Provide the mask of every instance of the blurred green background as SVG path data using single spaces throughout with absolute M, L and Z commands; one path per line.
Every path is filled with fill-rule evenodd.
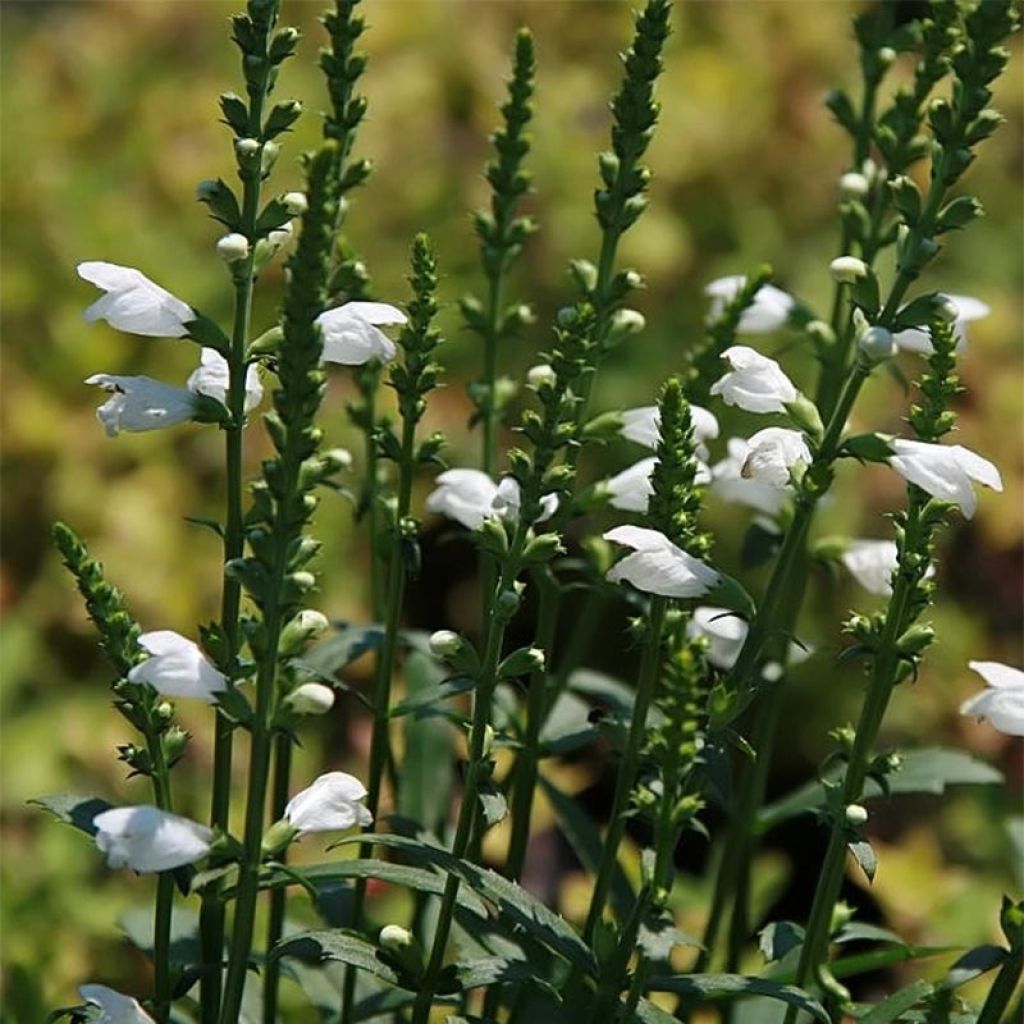
M 229 279 L 212 251 L 218 231 L 192 197 L 199 179 L 234 174 L 229 134 L 217 120 L 217 94 L 242 88 L 226 20 L 238 5 L 216 1 L 7 2 L 2 15 L 3 408 L 2 695 L 3 957 L 8 1019 L 38 1020 L 44 1007 L 73 1001 L 73 985 L 92 978 L 143 991 L 144 961 L 123 942 L 117 915 L 148 897 L 150 882 L 108 872 L 87 840 L 25 804 L 35 796 L 72 789 L 130 803 L 148 799 L 144 782 L 125 779 L 113 751 L 130 733 L 109 705 L 109 675 L 76 595 L 49 542 L 50 524 L 60 517 L 79 530 L 128 596 L 143 626 L 191 633 L 218 611 L 219 547 L 214 536 L 183 521 L 186 515 L 218 515 L 222 440 L 213 428 L 189 427 L 108 441 L 93 416 L 100 397 L 81 380 L 93 372 L 146 374 L 181 384 L 196 361 L 192 344 L 125 336 L 80 317 L 96 293 L 74 275 L 77 261 L 96 258 L 131 265 L 224 323 L 230 314 Z M 470 407 L 463 385 L 480 371 L 476 341 L 460 330 L 454 300 L 480 284 L 468 211 L 487 199 L 481 171 L 514 31 L 522 23 L 535 29 L 539 63 L 530 207 L 542 226 L 517 269 L 512 291 L 535 304 L 538 324 L 502 354 L 502 371 L 518 377 L 544 347 L 552 314 L 571 292 L 566 261 L 595 254 L 594 153 L 607 145 L 608 105 L 630 29 L 629 5 L 617 2 L 369 2 L 366 7 L 369 114 L 356 148 L 377 166 L 368 186 L 356 193 L 346 228 L 384 300 L 405 301 L 405 253 L 414 230 L 434 236 L 443 273 L 449 386 L 435 396 L 427 423 L 448 433 L 450 464 L 475 465 L 479 441 L 465 429 Z M 706 281 L 770 261 L 781 284 L 818 306 L 830 300 L 827 264 L 837 243 L 836 182 L 848 159 L 847 142 L 820 103 L 832 84 L 856 88 L 856 53 L 848 23 L 859 4 L 740 0 L 679 4 L 660 88 L 664 116 L 647 160 L 654 171 L 650 211 L 625 239 L 621 255 L 648 278 L 638 301 L 650 328 L 609 360 L 595 395 L 598 408 L 648 403 L 700 331 Z M 996 102 L 1008 119 L 967 177 L 989 216 L 949 242 L 926 283 L 986 300 L 993 315 L 974 325 L 962 369 L 961 440 L 999 464 L 1007 489 L 982 495 L 978 516 L 946 533 L 935 622 L 940 636 L 917 685 L 900 688 L 885 741 L 966 747 L 1003 768 L 1008 784 L 901 802 L 873 818 L 883 865 L 866 907 L 917 942 L 964 944 L 992 939 L 1000 892 L 1016 885 L 1021 853 L 1005 824 L 1021 799 L 1020 745 L 957 714 L 958 702 L 981 685 L 965 666 L 971 657 L 1021 664 L 1022 464 L 1022 66 L 1019 43 Z M 829 747 L 826 731 L 854 713 L 860 692 L 856 671 L 834 669 L 838 623 L 849 609 L 873 606 L 849 581 L 814 580 L 800 634 L 819 651 L 798 673 L 771 788 L 774 795 L 806 779 Z M 284 20 L 304 30 L 298 57 L 284 66 L 277 93 L 302 99 L 308 111 L 286 145 L 271 183 L 281 191 L 300 184 L 296 155 L 317 142 L 324 92 L 314 56 L 323 39 L 317 2 L 284 2 Z M 333 617 L 365 622 L 364 547 L 346 504 L 330 497 L 317 518 L 325 545 L 322 608 Z M 847 466 L 820 531 L 885 537 L 884 513 L 902 499 L 895 474 Z M 361 771 L 367 731 L 349 703 L 311 728 L 294 776 L 305 783 L 326 766 Z M 820 836 L 808 821 L 764 854 L 765 899 L 805 901 Z M 411 625 L 474 627 L 469 553 L 465 569 L 422 581 L 414 594 Z M 203 818 L 211 736 L 206 713 L 182 704 L 180 714 L 196 736 L 179 776 L 181 810 Z M 855 414 L 861 428 L 898 431 L 905 398 L 896 382 L 879 373 Z M 351 382 L 333 373 L 323 419 L 331 443 L 356 443 L 343 411 Z M 735 567 L 746 514 L 715 508 L 720 562 Z M 783 336 L 755 341 L 804 381 L 813 375 L 812 361 Z M 565 783 L 600 809 L 603 776 L 587 761 L 565 768 Z M 271 325 L 283 286 L 279 264 L 259 284 L 255 330 Z M 591 664 L 624 663 L 620 609 L 610 616 Z M 586 477 L 622 467 L 641 453 L 622 446 L 587 457 Z M 574 914 L 574 873 L 567 868 L 556 898 Z M 265 443 L 257 422 L 249 440 L 252 470 Z M 698 886 L 685 923 L 700 927 Z M 727 421 L 734 432 L 758 429 L 751 417 Z

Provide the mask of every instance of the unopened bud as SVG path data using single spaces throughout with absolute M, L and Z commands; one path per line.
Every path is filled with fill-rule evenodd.
M 938 295 L 934 304 L 933 309 L 936 316 L 946 323 L 955 323 L 960 315 L 960 310 L 956 303 L 949 296 L 943 295 Z
M 830 272 L 834 280 L 840 283 L 854 284 L 859 280 L 867 277 L 869 269 L 866 263 L 857 257 L 849 256 L 841 256 L 833 260 L 830 264 Z
M 633 309 L 625 308 L 616 311 L 613 315 L 608 330 L 608 339 L 612 342 L 617 342 L 643 331 L 646 325 L 646 320 L 640 312 Z
M 820 344 L 827 345 L 835 344 L 836 336 L 834 331 L 828 323 L 819 319 L 814 319 L 804 325 L 804 331 L 812 340 Z
M 527 374 L 527 381 L 530 386 L 537 389 L 554 386 L 557 376 L 553 368 L 548 364 L 539 364 L 530 368 Z
M 292 216 L 299 216 L 307 211 L 308 207 L 308 201 L 305 193 L 298 191 L 294 191 L 284 194 L 281 201 L 288 213 Z
M 155 713 L 157 718 L 165 722 L 170 720 L 173 716 L 174 709 L 172 704 L 167 701 L 163 701 L 155 707 Z
M 313 609 L 304 609 L 295 615 L 282 630 L 279 646 L 279 653 L 283 656 L 290 656 L 299 652 L 310 642 L 329 628 L 329 620 L 320 612 Z M 302 576 L 309 576 L 311 586 L 314 581 L 311 573 L 293 573 L 293 579 Z
M 335 700 L 335 694 L 332 688 L 324 684 L 315 682 L 309 682 L 300 685 L 285 698 L 285 704 L 294 713 L 300 715 L 321 715 L 327 713 L 333 707 Z
M 842 175 L 839 182 L 840 190 L 841 194 L 847 198 L 860 198 L 866 195 L 870 188 L 870 183 L 865 175 L 857 172 L 849 172 Z
M 249 159 L 256 155 L 260 149 L 260 144 L 258 140 L 251 138 L 242 138 L 235 141 L 234 146 L 237 156 L 241 159 Z
M 429 638 L 429 648 L 432 655 L 439 659 L 444 660 L 454 657 L 461 651 L 464 641 L 458 633 L 450 630 L 440 630 L 431 634 Z
M 290 241 L 294 232 L 291 222 L 287 222 L 280 227 L 269 232 L 265 239 L 275 248 L 279 248 Z
M 880 48 L 877 53 L 877 57 L 880 64 L 884 67 L 890 66 L 896 58 L 896 51 L 891 47 L 886 46 Z
M 406 928 L 390 923 L 382 928 L 378 937 L 378 943 L 381 949 L 387 953 L 407 971 L 417 978 L 422 973 L 423 963 L 423 951 L 416 937 Z
M 248 239 L 242 234 L 233 232 L 223 236 L 216 242 L 216 250 L 219 257 L 229 264 L 242 261 L 248 257 L 250 248 Z
M 347 449 L 341 448 L 332 448 L 322 454 L 322 460 L 329 472 L 332 473 L 340 472 L 349 470 L 352 466 L 353 462 L 353 458 L 351 454 Z
M 860 826 L 866 823 L 869 817 L 867 809 L 863 806 L 858 804 L 849 804 L 845 810 L 845 816 L 847 823 L 853 826 Z
M 279 154 L 279 146 L 274 141 L 268 141 L 263 144 L 261 163 L 261 170 L 266 173 L 272 168 Z
M 897 350 L 897 346 L 891 332 L 883 326 L 871 326 L 861 333 L 858 339 L 858 347 L 861 353 L 871 362 L 881 362 L 894 356 Z
M 264 835 L 260 851 L 266 856 L 277 856 L 289 846 L 297 836 L 298 832 L 286 819 L 282 818 L 272 824 L 272 825 Z

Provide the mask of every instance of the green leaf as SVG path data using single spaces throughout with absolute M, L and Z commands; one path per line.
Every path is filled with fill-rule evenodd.
M 346 838 L 336 845 L 344 845 L 356 842 L 368 842 L 405 851 L 462 880 L 480 896 L 495 906 L 500 914 L 535 939 L 558 953 L 575 966 L 592 975 L 596 974 L 597 966 L 592 952 L 567 922 L 520 886 L 494 872 L 456 858 L 448 851 L 405 836 L 386 834 L 372 834 L 366 836 Z
M 479 800 L 487 827 L 489 828 L 503 820 L 509 811 L 507 801 L 501 790 L 492 781 L 488 780 L 480 785 L 478 795 Z
M 866 840 L 859 839 L 848 843 L 848 848 L 865 874 L 869 882 L 873 882 L 877 869 L 877 857 L 870 843 Z
M 199 915 L 190 908 L 175 906 L 172 915 L 170 933 L 170 960 L 176 964 L 197 964 L 201 962 L 201 951 L 199 943 Z M 139 905 L 126 910 L 118 917 L 118 924 L 127 939 L 137 948 L 147 953 L 153 953 L 154 925 L 154 908 L 150 905 Z
M 932 992 L 932 985 L 924 980 L 919 980 L 898 991 L 875 1006 L 868 1012 L 859 1018 L 860 1024 L 890 1024 Z
M 865 462 L 884 463 L 894 454 L 891 444 L 892 436 L 878 433 L 868 433 L 847 438 L 843 443 L 838 453 L 839 457 L 852 457 Z
M 957 960 L 951 967 L 946 976 L 939 985 L 939 989 L 946 990 L 958 987 L 1001 965 L 1009 957 L 1009 951 L 1003 947 L 989 944 L 971 949 Z
M 453 753 L 455 734 L 451 724 L 440 716 L 422 717 L 413 715 L 407 718 L 403 724 L 405 754 L 399 785 L 397 809 L 399 814 L 414 821 L 427 831 L 436 831 L 448 810 L 454 777 Z M 409 699 L 414 700 L 432 691 L 444 676 L 444 671 L 432 658 L 414 650 L 405 660 L 403 675 Z
M 631 713 L 635 694 L 633 689 L 617 679 L 592 669 L 577 669 L 570 674 L 567 681 L 568 689 L 607 706 L 622 715 L 627 716 Z
M 112 804 L 99 797 L 73 794 L 60 794 L 28 800 L 29 804 L 41 807 L 62 821 L 91 836 L 95 836 L 97 831 L 93 824 L 94 818 L 99 814 L 112 808 Z
M 822 1006 L 805 991 L 790 985 L 784 985 L 769 979 L 732 974 L 678 975 L 650 979 L 646 986 L 647 991 L 673 992 L 685 996 L 706 1000 L 730 999 L 751 995 L 762 996 L 784 1002 L 808 1013 L 825 1024 L 830 1024 L 830 1018 Z
M 403 700 L 394 705 L 388 712 L 388 717 L 393 719 L 403 717 L 425 709 L 435 710 L 438 703 L 469 691 L 474 687 L 474 681 L 466 676 L 454 676 L 431 682 L 413 691 Z M 417 726 L 423 719 L 418 719 Z
M 279 942 L 268 954 L 268 960 L 272 961 L 285 957 L 295 957 L 305 961 L 315 963 L 327 960 L 336 960 L 365 971 L 384 981 L 397 986 L 399 982 L 398 974 L 379 957 L 377 947 L 356 933 L 345 929 L 334 929 L 301 933 Z
M 522 982 L 534 984 L 555 997 L 556 992 L 549 984 L 539 977 L 535 965 L 528 960 L 499 957 L 487 957 L 449 965 L 442 973 L 438 989 L 440 993 L 453 993 L 508 982 Z
M 941 795 L 952 785 L 990 785 L 1003 783 L 1003 775 L 991 765 L 974 757 L 965 751 L 936 747 L 899 753 L 902 760 L 900 768 L 888 777 L 891 794 L 927 793 Z M 824 791 L 820 782 L 811 782 L 762 810 L 758 816 L 757 831 L 761 834 L 798 815 L 814 811 L 825 805 Z M 876 780 L 869 780 L 865 785 L 864 800 L 884 795 Z M 842 774 L 838 765 L 826 774 L 826 781 L 834 781 Z
M 759 934 L 759 947 L 766 961 L 771 962 L 780 960 L 793 950 L 801 946 L 805 937 L 804 928 L 790 921 L 771 922 Z
M 603 846 L 601 836 L 595 823 L 572 797 L 558 789 L 549 779 L 541 774 L 538 781 L 551 806 L 560 829 L 582 865 L 591 873 L 595 875 L 600 864 Z M 625 921 L 635 902 L 634 892 L 620 864 L 616 863 L 611 880 L 610 900 L 617 917 Z
M 383 628 L 376 625 L 362 626 L 347 624 L 340 624 L 334 633 L 310 649 L 302 660 L 305 665 L 320 673 L 331 674 L 350 664 L 369 651 L 378 649 L 383 641 Z
M 211 518 L 198 516 L 185 516 L 183 519 L 191 524 L 204 527 L 211 530 L 220 538 L 224 537 L 224 529 L 221 523 Z
M 839 944 L 857 941 L 873 941 L 889 943 L 906 946 L 906 942 L 897 934 L 887 929 L 872 924 L 859 922 L 850 922 L 831 940 Z

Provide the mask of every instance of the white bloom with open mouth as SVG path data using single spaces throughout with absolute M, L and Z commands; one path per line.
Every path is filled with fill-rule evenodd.
M 633 549 L 633 553 L 626 556 L 609 570 L 605 577 L 612 582 L 628 582 L 638 589 L 648 593 L 671 598 L 693 598 L 702 596 L 721 583 L 721 577 L 715 570 L 675 545 L 659 531 L 624 524 L 603 534 L 604 539 Z
M 519 519 L 521 504 L 521 489 L 518 481 L 512 475 L 506 475 L 498 482 L 495 495 L 492 504 L 492 514 L 514 521 Z M 540 502 L 541 510 L 535 522 L 543 522 L 550 518 L 557 511 L 559 500 L 557 493 L 550 493 L 541 497 Z
M 742 477 L 778 488 L 784 488 L 791 482 L 793 470 L 799 465 L 808 466 L 813 458 L 803 434 L 799 431 L 786 428 L 769 427 L 757 432 L 747 441 L 747 453 L 741 471 Z
M 196 313 L 189 305 L 153 282 L 136 269 L 100 261 L 89 261 L 78 264 L 77 271 L 80 277 L 107 293 L 86 309 L 84 317 L 88 322 L 104 319 L 114 328 L 135 334 L 153 337 L 185 337 L 188 333 L 188 324 L 196 319 Z
M 168 385 L 147 376 L 122 376 L 99 373 L 87 378 L 84 383 L 97 386 L 110 393 L 111 397 L 97 409 L 97 417 L 109 437 L 116 437 L 120 431 L 143 432 L 170 427 L 194 419 L 199 409 L 199 401 L 193 391 Z
M 786 404 L 796 401 L 798 391 L 776 361 L 764 356 L 747 346 L 732 346 L 723 352 L 722 357 L 732 368 L 710 388 L 710 394 L 721 396 L 725 403 L 753 413 L 784 413 Z
M 738 326 L 738 333 L 767 333 L 777 330 L 786 323 L 795 304 L 793 297 L 784 291 L 770 284 L 764 284 L 757 292 L 752 303 L 742 314 Z M 747 283 L 744 275 L 731 275 L 714 280 L 705 287 L 705 294 L 711 298 L 710 317 L 715 320 L 727 305 Z
M 896 542 L 889 540 L 866 540 L 853 540 L 840 557 L 843 564 L 859 584 L 870 593 L 881 596 L 887 596 L 892 593 L 891 578 L 897 566 L 898 552 Z
M 226 359 L 213 348 L 202 347 L 200 366 L 188 377 L 187 388 L 194 393 L 206 395 L 226 406 L 230 382 L 230 371 Z M 264 393 L 257 364 L 250 364 L 246 370 L 244 410 L 248 412 L 257 407 L 262 400 Z
M 97 832 L 95 838 L 98 849 L 107 855 L 108 865 L 112 868 L 127 866 L 140 873 L 163 872 L 197 861 L 208 855 L 213 836 L 211 829 L 185 818 L 147 805 L 115 808 L 100 813 L 92 820 Z
M 956 504 L 967 519 L 972 518 L 977 508 L 977 499 L 972 480 L 1000 493 L 1003 488 L 1000 472 L 993 464 L 971 450 L 959 445 L 947 445 L 897 438 L 892 441 L 893 454 L 888 463 L 909 482 L 921 488 L 933 497 Z
M 323 348 L 321 361 L 353 366 L 366 364 L 371 361 L 389 362 L 395 357 L 397 350 L 393 341 L 381 330 L 381 326 L 407 324 L 407 316 L 396 307 L 386 303 L 353 301 L 320 314 L 315 321 L 322 330 Z
M 968 666 L 984 678 L 988 688 L 963 703 L 960 709 L 962 714 L 989 721 L 994 728 L 1008 735 L 1024 737 L 1024 671 L 1001 663 L 986 661 L 971 661 Z
M 484 471 L 467 468 L 455 468 L 444 471 L 435 479 L 436 486 L 426 499 L 427 510 L 453 520 L 471 530 L 479 528 L 485 519 L 494 516 L 514 520 L 518 518 L 521 504 L 520 487 L 514 477 L 505 476 L 497 483 Z M 547 519 L 557 510 L 558 496 L 552 493 L 542 497 L 538 523 Z
M 345 772 L 329 772 L 318 777 L 311 785 L 294 796 L 285 807 L 284 819 L 300 834 L 318 832 L 346 830 L 356 825 L 365 826 L 373 822 L 373 814 L 362 804 L 367 792 L 362 782 Z
M 788 484 L 778 485 L 743 473 L 751 451 L 748 442 L 741 438 L 730 438 L 727 443 L 727 456 L 711 468 L 711 494 L 726 502 L 747 506 L 770 517 L 776 517 L 791 497 L 791 489 Z
M 942 296 L 949 300 L 957 310 L 954 325 L 954 331 L 958 340 L 957 351 L 962 351 L 967 343 L 967 324 L 990 315 L 991 310 L 987 304 L 975 298 L 968 296 L 950 294 Z M 900 349 L 923 354 L 930 354 L 934 351 L 929 331 L 919 328 L 911 328 L 895 333 L 893 340 Z
M 621 432 L 622 437 L 652 450 L 656 449 L 660 441 L 660 414 L 656 405 L 628 409 L 622 412 L 623 426 Z M 697 447 L 697 455 L 703 459 L 707 459 L 707 450 L 703 442 L 719 437 L 719 425 L 716 417 L 709 411 L 697 405 L 689 405 L 693 432 L 693 439 Z
M 137 1000 L 102 984 L 84 984 L 78 988 L 79 995 L 87 1003 L 99 1009 L 100 1013 L 99 1018 L 90 1018 L 93 1024 L 154 1024 L 154 1020 L 142 1007 Z
M 161 630 L 142 634 L 137 642 L 150 656 L 128 672 L 128 680 L 133 683 L 147 683 L 163 696 L 191 698 L 213 703 L 218 693 L 226 689 L 226 677 L 209 662 L 197 644 L 173 631 Z

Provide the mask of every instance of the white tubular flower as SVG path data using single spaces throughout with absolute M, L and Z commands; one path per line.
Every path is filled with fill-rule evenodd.
M 892 594 L 891 577 L 897 565 L 898 551 L 896 543 L 890 540 L 856 540 L 851 542 L 841 557 L 842 563 L 860 585 L 871 594 L 887 596 Z
M 340 772 L 329 772 L 318 777 L 310 786 L 294 796 L 286 806 L 284 816 L 291 826 L 301 834 L 319 832 L 346 830 L 356 825 L 363 826 L 371 824 L 373 820 L 372 813 L 361 803 L 367 793 L 363 784 L 353 776 Z
M 732 346 L 721 355 L 730 364 L 731 370 L 718 380 L 710 389 L 711 395 L 719 395 L 727 405 L 732 405 L 753 413 L 783 413 L 787 404 L 794 401 L 799 393 L 776 361 L 764 356 L 747 346 Z
M 998 731 L 1014 736 L 1024 736 L 1024 671 L 1001 663 L 986 661 L 971 661 L 968 666 L 984 678 L 988 688 L 962 704 L 960 710 L 962 714 L 988 721 Z
M 732 668 L 745 641 L 748 630 L 748 624 L 728 609 L 712 606 L 702 606 L 695 609 L 687 627 L 687 636 L 704 638 L 708 643 L 706 655 L 710 664 L 724 670 Z
M 128 680 L 133 683 L 147 683 L 163 696 L 193 698 L 212 703 L 216 701 L 216 694 L 225 690 L 227 685 L 225 676 L 212 665 L 194 642 L 173 631 L 161 630 L 142 634 L 137 642 L 150 656 L 128 672 Z
M 659 531 L 624 524 L 603 534 L 604 539 L 633 549 L 633 553 L 626 556 L 608 571 L 606 578 L 612 582 L 628 582 L 638 589 L 648 593 L 671 598 L 693 598 L 702 596 L 719 584 L 722 579 L 715 570 L 675 545 Z
M 765 284 L 758 290 L 751 305 L 743 312 L 738 327 L 738 333 L 767 333 L 777 330 L 785 324 L 795 304 L 793 297 L 775 286 Z M 706 285 L 705 294 L 711 298 L 710 317 L 713 319 L 720 315 L 724 308 L 747 283 L 744 275 L 734 275 L 717 279 Z
M 957 351 L 962 351 L 967 345 L 967 324 L 990 315 L 990 306 L 974 297 L 948 294 L 943 296 L 956 308 L 956 314 L 954 324 L 954 331 L 958 340 Z M 928 331 L 917 328 L 911 328 L 896 333 L 893 337 L 896 344 L 900 349 L 927 355 L 933 353 L 933 346 Z
M 757 432 L 747 441 L 748 451 L 741 470 L 742 477 L 766 484 L 777 489 L 784 488 L 791 482 L 793 470 L 799 465 L 807 466 L 811 464 L 812 456 L 803 434 L 793 429 L 770 427 Z
M 396 356 L 396 345 L 378 327 L 406 324 L 408 319 L 400 309 L 385 303 L 356 301 L 326 311 L 318 316 L 316 322 L 321 328 L 323 339 L 322 361 L 346 365 L 362 365 L 371 361 L 389 362 Z
M 487 517 L 492 514 L 498 487 L 489 475 L 480 470 L 456 468 L 444 471 L 436 479 L 436 488 L 426 498 L 426 510 L 454 520 L 470 530 L 478 529 Z
M 192 392 L 205 395 L 214 399 L 226 406 L 230 380 L 230 373 L 227 361 L 215 349 L 205 347 L 201 348 L 200 365 L 188 378 L 187 387 Z M 264 393 L 257 364 L 250 364 L 246 370 L 244 410 L 248 412 L 257 407 L 262 400 Z
M 185 337 L 188 333 L 188 324 L 196 319 L 196 313 L 190 306 L 150 280 L 138 270 L 100 261 L 89 261 L 78 264 L 77 271 L 80 277 L 107 293 L 85 310 L 84 317 L 86 321 L 105 320 L 114 328 L 138 335 L 154 337 Z
M 501 478 L 498 483 L 495 496 L 492 503 L 492 514 L 514 521 L 519 519 L 521 502 L 520 485 L 514 477 L 508 475 Z M 551 518 L 557 510 L 559 499 L 557 493 L 550 493 L 542 496 L 540 502 L 541 510 L 535 522 L 539 523 Z
M 91 1017 L 92 1024 L 155 1024 L 154 1020 L 142 1007 L 137 1000 L 101 984 L 85 984 L 78 988 L 79 995 L 86 1003 L 98 1008 L 100 1012 L 98 1017 Z
M 750 453 L 748 442 L 740 438 L 730 438 L 727 443 L 727 456 L 711 468 L 711 494 L 726 502 L 743 505 L 773 518 L 778 515 L 789 499 L 791 491 L 787 485 L 780 486 L 745 475 L 743 471 Z
M 116 437 L 120 431 L 143 432 L 170 427 L 193 419 L 198 411 L 199 403 L 193 391 L 168 385 L 147 376 L 121 376 L 99 373 L 87 378 L 84 383 L 100 387 L 112 396 L 97 409 L 97 417 L 108 437 Z
M 997 468 L 989 461 L 960 445 L 951 446 L 897 438 L 891 443 L 895 454 L 888 459 L 890 466 L 906 479 L 936 498 L 956 504 L 967 519 L 972 518 L 977 508 L 977 498 L 972 484 L 972 480 L 1001 493 L 1003 487 L 1001 477 Z
M 163 872 L 197 861 L 208 855 L 213 836 L 212 830 L 190 820 L 150 806 L 143 805 L 110 809 L 99 814 L 92 820 L 97 832 L 95 839 L 98 849 L 107 855 L 108 864 L 112 869 L 127 866 L 140 873 Z
M 624 410 L 622 416 L 623 426 L 621 430 L 622 437 L 652 450 L 656 449 L 660 441 L 660 419 L 658 406 L 652 405 Z M 697 405 L 690 405 L 690 410 L 694 441 L 697 443 L 697 455 L 703 459 L 707 459 L 707 450 L 703 442 L 717 438 L 719 434 L 719 425 L 716 417 L 709 411 Z
M 646 512 L 653 490 L 651 477 L 657 462 L 656 457 L 647 457 L 604 481 L 604 487 L 610 495 L 610 505 L 623 511 Z

